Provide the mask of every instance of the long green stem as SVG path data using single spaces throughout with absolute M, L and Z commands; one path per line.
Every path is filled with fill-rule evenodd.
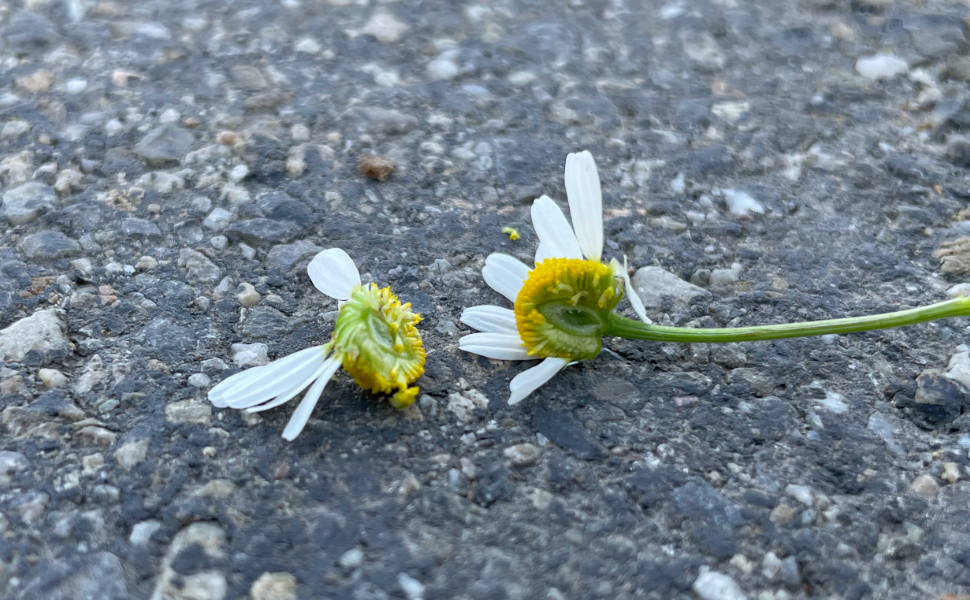
M 704 343 L 721 343 L 764 340 L 848 333 L 891 328 L 953 317 L 970 316 L 970 297 L 962 297 L 940 303 L 918 308 L 876 315 L 809 322 L 734 328 L 718 328 L 714 329 L 673 327 L 647 324 L 612 313 L 604 335 L 635 339 L 671 342 Z

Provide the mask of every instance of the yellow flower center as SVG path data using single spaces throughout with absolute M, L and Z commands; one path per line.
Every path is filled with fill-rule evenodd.
M 342 368 L 353 376 L 361 387 L 377 393 L 393 393 L 390 400 L 395 407 L 403 408 L 414 402 L 420 388 L 408 386 L 424 373 L 425 355 L 421 336 L 415 326 L 421 320 L 420 315 L 411 311 L 410 303 L 402 304 L 387 286 L 380 289 L 373 283 L 368 286 L 358 285 L 340 309 L 333 336 L 335 353 L 342 356 Z
M 610 267 L 598 262 L 577 259 L 551 258 L 543 261 L 533 269 L 516 298 L 514 310 L 518 332 L 530 355 L 581 360 L 595 358 L 601 350 L 601 338 L 610 314 L 622 297 L 624 287 L 615 277 Z

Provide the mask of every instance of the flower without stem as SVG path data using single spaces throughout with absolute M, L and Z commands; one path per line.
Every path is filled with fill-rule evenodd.
M 307 390 L 283 432 L 283 437 L 291 442 L 303 430 L 326 385 L 341 366 L 353 376 L 358 385 L 376 393 L 390 394 L 390 402 L 397 408 L 406 407 L 414 401 L 419 388 L 410 385 L 423 373 L 425 358 L 421 335 L 415 327 L 421 317 L 410 310 L 410 304 L 402 304 L 389 288 L 361 284 L 359 273 L 351 258 L 342 250 L 335 248 L 319 252 L 310 263 L 307 270 L 312 282 L 319 291 L 339 301 L 339 311 L 331 342 L 305 349 L 265 365 L 243 371 L 225 380 L 210 390 L 208 396 L 213 405 L 258 412 L 279 406 Z

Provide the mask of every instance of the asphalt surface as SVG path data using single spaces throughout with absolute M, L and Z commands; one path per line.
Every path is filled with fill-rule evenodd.
M 468 2 L 332 0 L 136 2 L 35 0 L 0 3 L 0 164 L 3 223 L 0 246 L 0 595 L 11 600 L 576 599 L 777 600 L 811 598 L 950 600 L 970 597 L 970 335 L 962 319 L 873 333 L 714 347 L 609 340 L 599 359 L 571 367 L 520 405 L 507 406 L 508 381 L 525 366 L 470 356 L 457 349 L 462 307 L 505 301 L 480 278 L 485 256 L 499 250 L 529 261 L 537 246 L 528 207 L 543 192 L 565 205 L 562 169 L 567 152 L 591 150 L 603 180 L 607 257 L 628 256 L 650 316 L 657 322 L 689 326 L 736 326 L 861 315 L 944 300 L 970 271 L 970 137 L 970 8 L 960 2 L 864 0 Z M 205 392 L 236 371 L 329 340 L 337 305 L 312 287 L 304 266 L 318 250 L 337 246 L 353 256 L 365 280 L 390 286 L 421 315 L 428 360 L 418 402 L 402 412 L 338 374 L 295 442 L 280 438 L 294 403 L 254 416 L 210 407 Z

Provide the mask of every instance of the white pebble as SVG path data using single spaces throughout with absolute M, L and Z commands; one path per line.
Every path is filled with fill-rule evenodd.
M 0 139 L 14 139 L 26 133 L 30 130 L 31 126 L 29 122 L 20 120 L 13 120 L 7 122 L 3 127 L 2 132 L 0 132 Z
M 747 600 L 737 583 L 729 576 L 719 573 L 711 571 L 703 571 L 697 578 L 692 586 L 694 593 L 702 600 Z
M 825 398 L 818 401 L 819 406 L 824 409 L 837 414 L 845 413 L 848 409 L 848 406 L 844 400 L 844 396 L 836 392 L 826 391 L 826 395 Z
M 157 260 L 153 257 L 145 255 L 141 257 L 134 266 L 136 270 L 149 270 L 154 269 L 157 265 Z
M 752 212 L 759 214 L 764 214 L 765 210 L 763 204 L 746 192 L 732 189 L 725 189 L 723 192 L 729 211 L 733 214 L 741 216 L 745 216 Z
M 207 197 L 201 196 L 193 199 L 191 203 L 193 211 L 200 213 L 204 213 L 208 212 L 211 208 L 211 200 Z
M 813 490 L 810 486 L 802 485 L 788 484 L 785 489 L 786 493 L 801 503 L 807 506 L 811 506 L 813 502 Z
M 400 586 L 409 600 L 423 600 L 425 590 L 425 586 L 415 579 L 403 572 L 398 574 L 398 582 Z
M 201 388 L 208 387 L 212 381 L 209 376 L 203 373 L 196 373 L 191 375 L 188 379 L 188 384 L 192 386 L 197 388 Z
M 108 137 L 113 137 L 118 135 L 124 131 L 125 127 L 123 123 L 117 118 L 113 118 L 106 122 L 104 129 L 105 133 Z
M 320 52 L 322 48 L 320 44 L 314 39 L 308 37 L 306 38 L 302 38 L 294 47 L 295 51 L 310 54 L 316 54 Z
M 527 85 L 535 81 L 538 77 L 533 72 L 525 70 L 520 71 L 516 71 L 510 74 L 507 79 L 509 83 L 515 86 L 522 86 Z
M 242 306 L 251 307 L 257 305 L 260 301 L 262 297 L 255 289 L 253 285 L 249 283 L 241 283 L 239 287 L 241 290 L 236 294 L 237 299 Z
M 437 81 L 450 80 L 454 78 L 458 75 L 459 71 L 458 65 L 451 59 L 446 57 L 442 57 L 434 60 L 429 63 L 427 67 L 427 74 L 430 79 Z
M 875 55 L 866 57 L 860 57 L 857 61 L 855 67 L 857 72 L 864 77 L 874 80 L 887 80 L 907 72 L 909 68 L 907 63 L 902 59 L 892 54 L 880 53 Z
M 381 42 L 387 44 L 395 43 L 401 40 L 404 34 L 407 30 L 408 26 L 397 19 L 392 14 L 385 12 L 378 12 L 372 16 L 370 20 L 364 26 L 362 33 L 369 34 L 373 36 Z
M 681 172 L 671 181 L 670 186 L 671 191 L 679 194 L 684 192 L 686 187 L 685 182 L 685 176 L 683 172 Z
M 231 182 L 237 183 L 246 177 L 249 173 L 248 167 L 244 164 L 240 164 L 233 167 L 228 177 Z
M 229 224 L 233 214 L 222 208 L 216 207 L 218 208 L 213 209 L 203 222 L 205 227 L 214 231 L 223 231 Z
M 88 86 L 87 80 L 83 78 L 73 78 L 66 81 L 65 88 L 68 94 L 79 94 L 85 91 Z
M 52 388 L 61 387 L 67 383 L 67 377 L 58 370 L 54 369 L 44 368 L 38 371 L 38 376 L 47 388 Z
M 135 546 L 146 545 L 153 534 L 161 527 L 161 522 L 154 520 L 149 520 L 135 524 L 133 527 L 129 539 L 130 543 Z
M 242 256 L 248 260 L 253 260 L 256 255 L 256 250 L 250 246 L 244 243 L 239 243 L 239 249 Z
M 228 237 L 221 235 L 217 235 L 210 238 L 210 243 L 212 247 L 218 250 L 223 250 L 227 247 L 228 243 Z
M 158 120 L 162 123 L 173 123 L 179 121 L 181 118 L 181 113 L 175 109 L 169 108 L 161 113 Z
M 360 549 L 355 548 L 344 552 L 338 560 L 338 564 L 345 569 L 353 569 L 359 567 L 363 562 L 364 555 Z
M 970 283 L 960 283 L 953 286 L 947 290 L 947 296 L 951 298 L 955 298 L 959 297 L 970 296 Z
M 259 343 L 247 344 L 238 343 L 231 345 L 232 359 L 235 364 L 240 367 L 261 366 L 269 363 L 268 354 L 268 348 L 266 344 Z
M 291 126 L 290 133 L 294 142 L 302 142 L 309 141 L 311 133 L 309 128 L 306 124 L 298 123 Z

